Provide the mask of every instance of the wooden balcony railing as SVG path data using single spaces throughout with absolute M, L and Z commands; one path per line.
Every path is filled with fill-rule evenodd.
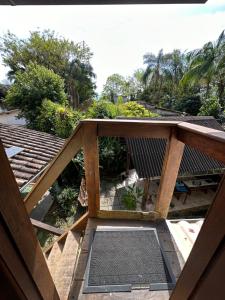
M 98 145 L 98 137 L 108 136 L 112 137 L 153 138 L 162 138 L 167 139 L 167 144 L 162 171 L 159 190 L 154 211 L 149 213 L 136 213 L 137 218 L 158 218 L 156 217 L 166 218 L 168 213 L 169 207 L 172 197 L 177 176 L 184 148 L 184 144 L 194 147 L 216 159 L 225 163 L 224 152 L 225 133 L 220 131 L 201 126 L 183 122 L 151 121 L 123 120 L 85 120 L 80 122 L 72 136 L 68 140 L 63 148 L 43 174 L 30 193 L 25 199 L 25 205 L 29 213 L 47 190 L 54 182 L 72 158 L 78 153 L 81 148 L 84 152 L 85 173 L 88 196 L 88 208 L 89 216 L 94 217 L 104 217 L 104 211 L 100 211 L 100 195 L 99 191 L 100 187 L 99 170 Z M 119 212 L 112 212 L 112 217 L 119 216 L 122 218 L 127 217 L 135 218 L 135 213 Z
M 6 224 L 32 279 L 30 283 L 34 293 L 40 294 L 45 299 L 58 299 L 58 295 L 36 238 L 28 215 L 44 194 L 51 186 L 74 156 L 83 148 L 84 153 L 85 173 L 88 198 L 88 212 L 73 227 L 80 228 L 88 217 L 106 217 L 116 218 L 147 219 L 166 218 L 171 201 L 185 143 L 218 160 L 225 163 L 225 132 L 183 122 L 114 120 L 85 120 L 80 122 L 73 134 L 67 141 L 62 149 L 48 167 L 25 199 L 24 206 L 2 145 L 0 143 L 0 193 L 1 197 L 0 210 L 4 225 Z M 161 176 L 159 191 L 154 211 L 148 213 L 124 211 L 116 211 L 108 212 L 100 210 L 100 188 L 98 142 L 98 137 L 104 136 L 141 138 L 162 138 L 167 139 L 167 144 Z M 210 245 L 209 249 L 205 251 L 203 260 L 199 260 L 195 267 L 195 273 L 191 275 L 187 289 L 182 288 L 183 282 L 191 273 L 191 265 L 199 254 L 204 250 L 205 244 L 201 239 L 197 239 L 198 248 L 194 248 L 190 256 L 190 262 L 186 265 L 171 299 L 189 299 L 191 291 L 201 275 L 224 234 L 224 230 L 217 236 Z M 225 228 L 225 218 L 216 219 L 215 210 L 207 216 L 211 223 L 205 222 L 202 229 L 206 241 L 208 232 L 212 234 L 213 230 L 210 230 L 210 224 L 214 224 L 215 228 Z M 225 178 L 221 183 L 212 207 L 217 209 L 225 209 L 224 199 L 225 183 Z M 26 290 L 31 291 L 31 287 Z

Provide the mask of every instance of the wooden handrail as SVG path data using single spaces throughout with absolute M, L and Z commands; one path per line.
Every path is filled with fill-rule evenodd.
M 34 207 L 41 199 L 44 194 L 52 185 L 68 164 L 79 151 L 82 146 L 82 129 L 80 123 L 76 128 L 73 134 L 66 142 L 62 149 L 58 154 L 53 160 L 45 171 L 33 187 L 31 191 L 24 200 L 27 211 L 30 213 Z

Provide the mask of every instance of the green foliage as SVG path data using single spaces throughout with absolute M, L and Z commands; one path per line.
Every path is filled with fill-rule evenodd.
M 15 80 L 11 87 L 10 87 L 6 96 L 6 100 L 7 104 L 14 107 L 18 107 L 21 111 L 21 116 L 26 118 L 30 127 L 36 128 L 36 120 L 41 111 L 42 102 L 45 98 L 49 99 L 53 102 L 57 102 L 61 104 L 67 104 L 66 95 L 64 91 L 64 82 L 58 75 L 42 66 L 32 63 L 27 66 L 26 72 L 17 72 L 15 76 Z
M 221 113 L 221 109 L 222 109 L 217 95 L 216 90 L 213 90 L 210 96 L 206 98 L 203 102 L 203 104 L 200 109 L 199 115 L 206 116 L 213 116 L 216 118 L 218 118 Z
M 142 189 L 138 187 L 134 184 L 131 186 L 127 186 L 125 191 L 122 196 L 122 202 L 124 205 L 126 209 L 131 210 L 136 210 L 137 205 L 137 201 L 141 199 L 139 198 L 142 198 L 144 194 Z
M 95 84 L 93 80 L 95 77 L 90 61 L 92 54 L 89 47 L 83 42 L 79 43 L 75 43 L 64 38 L 57 36 L 54 31 L 44 30 L 43 32 L 37 31 L 33 31 L 27 39 L 21 39 L 9 32 L 0 39 L 0 53 L 1 53 L 4 65 L 9 68 L 8 76 L 11 80 L 15 79 L 17 72 L 25 72 L 31 62 L 43 66 L 57 74 L 65 80 L 65 90 L 69 96 L 69 100 L 72 107 L 76 107 L 83 101 L 93 96 L 94 94 Z
M 69 186 L 71 187 L 65 187 L 56 197 L 57 202 L 59 205 L 64 214 L 69 217 L 70 216 L 75 214 L 76 213 L 77 203 L 78 191 L 76 188 Z
M 193 96 L 185 96 L 175 102 L 174 108 L 179 111 L 185 112 L 188 114 L 193 115 L 197 115 L 199 112 L 201 105 L 201 99 L 199 95 L 195 95 Z
M 124 77 L 118 74 L 114 74 L 110 76 L 109 76 L 106 81 L 106 84 L 104 85 L 102 94 L 104 98 L 114 103 L 115 103 L 118 101 L 116 100 L 118 96 L 127 96 L 127 83 Z
M 94 101 L 92 105 L 89 108 L 86 114 L 86 117 L 89 118 L 109 119 L 111 119 L 115 118 L 117 115 L 117 109 L 115 104 L 106 100 L 100 100 L 98 101 Z
M 42 104 L 42 105 L 39 116 L 37 117 L 37 121 L 36 123 L 39 130 L 54 134 L 62 138 L 68 138 L 72 133 L 72 132 L 82 117 L 82 115 L 80 112 L 73 110 L 67 106 L 52 102 L 52 101 L 45 99 Z
M 156 114 L 155 114 L 144 108 L 144 106 L 139 104 L 138 103 L 133 101 L 130 101 L 123 104 L 119 104 L 118 107 L 118 114 L 119 116 L 132 117 L 154 117 L 158 115 Z
M 65 185 L 61 186 L 56 183 L 55 183 L 50 190 L 51 196 L 55 199 L 56 203 L 57 208 L 58 206 L 58 211 L 57 215 L 61 218 L 66 217 L 70 217 L 75 215 L 78 204 L 78 200 L 77 200 L 79 192 L 79 189 L 75 186 L 71 185 L 69 186 Z

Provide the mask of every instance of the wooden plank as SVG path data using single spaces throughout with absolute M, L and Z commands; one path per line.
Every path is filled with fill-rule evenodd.
M 89 216 L 94 218 L 97 214 L 97 212 L 100 208 L 100 189 L 99 166 L 99 155 L 97 133 L 97 123 L 88 123 L 84 125 L 83 138 L 84 160 L 86 186 L 88 198 L 88 206 Z
M 57 265 L 57 266 L 54 277 L 54 281 L 56 285 L 60 298 L 60 300 L 68 300 L 69 293 L 73 278 L 73 275 L 75 270 L 75 266 L 79 251 L 80 241 L 81 235 L 77 232 L 73 232 L 69 231 L 66 240 L 61 257 Z
M 18 286 L 24 295 L 26 299 L 41 300 L 41 296 L 36 287 L 25 266 L 21 260 L 18 253 L 16 251 L 13 244 L 1 221 L 0 224 L 0 245 L 1 243 L 0 252 L 0 260 L 4 261 L 4 263 L 7 267 L 8 271 L 13 275 L 15 283 L 16 281 L 16 286 Z M 1 280 L 0 288 L 1 298 L 2 296 L 2 281 Z M 16 298 L 3 298 L 1 299 L 18 299 Z M 2 269 L 0 273 L 4 273 Z
M 59 236 L 63 234 L 64 232 L 64 230 L 55 227 L 39 221 L 34 219 L 30 218 L 32 225 L 37 228 L 54 234 Z
M 202 126 L 181 122 L 183 123 L 178 124 L 177 133 L 177 138 L 182 142 L 192 147 L 197 149 L 215 159 L 225 163 L 225 132 L 214 129 L 209 128 Z
M 155 212 L 156 211 L 148 212 L 140 212 L 125 210 L 99 210 L 97 213 L 97 218 L 106 219 L 115 219 L 134 220 L 155 220 L 160 217 L 159 213 Z
M 87 212 L 79 218 L 69 229 L 56 240 L 55 239 L 54 243 L 45 249 L 44 253 L 47 254 L 50 252 L 55 242 L 64 242 L 66 238 L 69 231 L 81 231 L 85 229 L 88 220 L 89 214 L 89 213 Z
M 20 193 L 3 147 L 2 143 L 0 141 L 0 164 L 1 168 L 0 175 L 0 193 L 1 197 L 0 206 L 0 212 L 5 224 L 6 224 L 20 255 L 26 266 L 42 297 L 46 300 L 59 299 L 56 289 L 48 269 L 46 262 L 35 234 L 31 223 L 23 202 Z
M 200 282 L 194 291 L 193 295 L 191 296 L 191 300 L 197 300 L 201 299 L 208 300 L 214 299 L 219 300 L 224 300 L 225 296 L 224 272 L 225 268 L 225 238 L 223 241 L 210 263 Z
M 119 137 L 148 138 L 169 138 L 170 132 L 170 128 L 176 126 L 179 122 L 158 121 L 128 120 L 100 120 L 85 120 L 81 122 L 85 124 L 97 124 L 98 130 L 98 136 L 114 136 Z
M 211 260 L 212 260 L 225 235 L 225 220 L 224 216 L 225 206 L 225 175 L 222 179 L 214 200 L 203 224 L 199 234 L 183 270 L 171 297 L 171 300 L 189 299 L 190 296 L 200 281 Z
M 27 196 L 24 200 L 28 213 L 30 213 L 34 207 L 41 199 L 44 194 L 52 185 L 67 165 L 78 152 L 80 150 L 82 141 L 82 134 L 80 124 L 75 130 L 73 134 L 67 141 L 60 152 L 58 154 L 53 160 L 34 186 L 31 192 Z
M 169 210 L 170 202 L 171 202 L 177 177 L 183 153 L 184 148 L 184 144 L 177 140 L 176 134 L 176 130 L 172 128 L 170 138 L 167 143 L 164 159 L 160 181 L 159 189 L 156 201 L 155 210 L 159 213 L 162 218 L 166 218 Z

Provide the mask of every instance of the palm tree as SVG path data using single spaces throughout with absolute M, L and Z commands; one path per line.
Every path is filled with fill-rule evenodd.
M 225 82 L 225 32 L 223 31 L 220 35 L 216 42 L 209 42 L 204 45 L 203 48 L 192 51 L 188 55 L 189 62 L 189 66 L 188 70 L 183 77 L 181 81 L 182 86 L 188 84 L 192 86 L 197 83 L 199 83 L 204 86 L 205 86 L 206 90 L 206 95 L 210 94 L 209 93 L 211 83 L 215 83 L 218 88 L 218 92 L 219 100 L 222 101 L 222 97 L 224 92 Z

